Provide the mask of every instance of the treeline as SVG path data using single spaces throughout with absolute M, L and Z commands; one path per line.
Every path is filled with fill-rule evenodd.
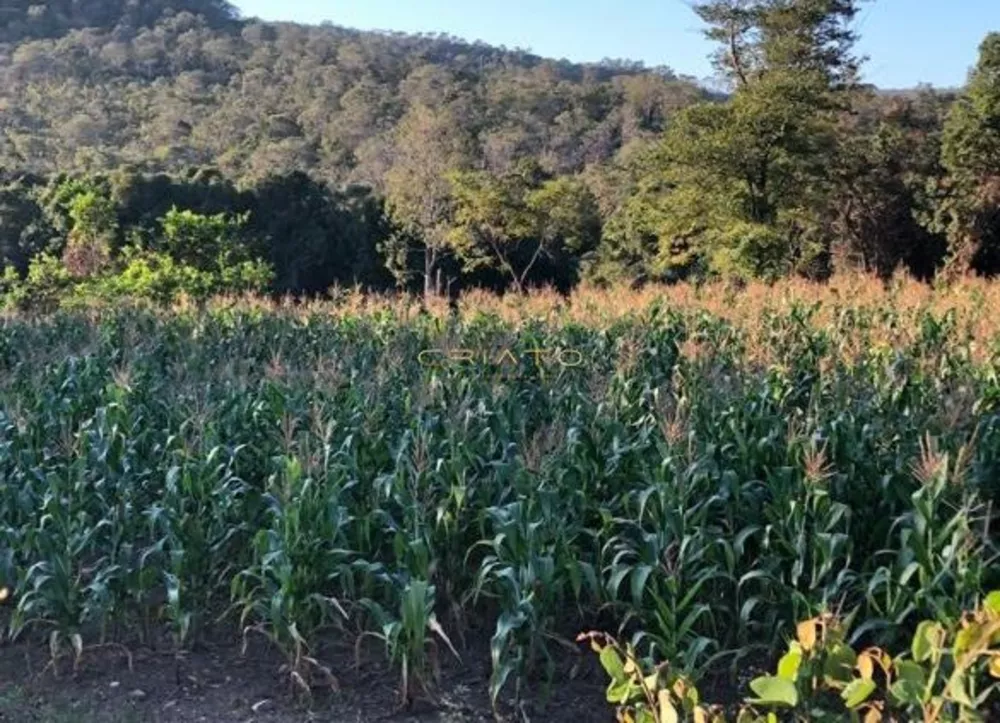
M 320 294 L 337 285 L 388 286 L 392 280 L 379 253 L 379 244 L 391 235 L 382 203 L 366 188 L 335 191 L 301 173 L 268 177 L 243 190 L 213 169 L 198 169 L 182 175 L 146 175 L 124 170 L 108 175 L 7 178 L 0 186 L 0 263 L 5 269 L 7 303 L 28 306 L 54 301 L 71 292 L 89 295 L 125 294 L 169 301 L 183 293 L 195 297 L 238 291 Z
M 163 0 L 149 3 L 7 3 L 0 41 L 0 210 L 0 260 L 7 303 L 26 305 L 66 295 L 136 293 L 165 298 L 239 289 L 315 295 L 337 285 L 452 292 L 472 285 L 514 290 L 544 284 L 566 289 L 579 282 L 636 283 L 722 276 L 770 278 L 796 274 L 822 279 L 842 267 L 859 267 L 885 277 L 902 268 L 925 280 L 943 274 L 1000 272 L 1000 34 L 987 35 L 966 88 L 951 94 L 925 88 L 886 96 L 859 82 L 859 61 L 853 54 L 857 0 L 713 0 L 694 4 L 720 48 L 716 67 L 731 91 L 714 97 L 671 73 L 622 62 L 583 66 L 441 37 L 392 35 L 241 20 L 225 2 Z
M 193 297 L 244 291 L 282 295 L 322 295 L 333 287 L 359 286 L 378 291 L 402 288 L 456 293 L 468 285 L 497 289 L 542 283 L 568 289 L 580 280 L 580 261 L 599 244 L 601 224 L 595 201 L 584 183 L 564 177 L 549 177 L 532 164 L 520 164 L 513 173 L 497 178 L 484 173 L 452 178 L 456 192 L 467 196 L 460 221 L 468 225 L 497 216 L 496 247 L 458 238 L 465 230 L 461 223 L 449 228 L 437 250 L 426 242 L 418 227 L 408 228 L 395 219 L 380 196 L 367 187 L 353 186 L 338 190 L 301 172 L 272 174 L 249 186 L 239 186 L 214 169 L 193 169 L 183 174 L 142 174 L 130 169 L 99 175 L 0 175 L 0 265 L 5 272 L 0 288 L 8 305 L 30 307 L 58 302 L 62 297 L 124 295 L 170 301 L 182 294 Z M 497 198 L 481 195 L 496 191 L 507 194 Z

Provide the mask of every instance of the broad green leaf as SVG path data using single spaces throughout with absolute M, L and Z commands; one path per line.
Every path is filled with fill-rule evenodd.
M 857 679 L 846 686 L 841 695 L 847 707 L 852 710 L 858 707 L 868 699 L 876 689 L 876 684 L 873 680 Z
M 946 691 L 948 696 L 954 701 L 967 708 L 974 709 L 975 705 L 968 692 L 966 682 L 960 671 L 955 671 L 949 680 Z
M 911 661 L 896 661 L 894 668 L 898 679 L 890 686 L 890 694 L 897 701 L 906 705 L 919 706 L 924 702 L 924 691 L 926 684 L 926 675 L 922 667 Z
M 941 630 L 940 626 L 934 621 L 923 621 L 918 626 L 911 645 L 911 652 L 913 657 L 916 662 L 921 663 L 928 660 L 933 656 L 938 645 L 939 637 Z
M 793 649 L 786 653 L 779 661 L 777 670 L 778 676 L 793 682 L 797 679 L 798 672 L 800 668 L 802 660 L 802 654 L 799 650 Z
M 766 676 L 757 678 L 750 682 L 751 689 L 757 694 L 758 698 L 755 702 L 771 705 L 782 705 L 793 707 L 798 704 L 798 693 L 794 684 L 786 679 L 774 676 Z
M 956 633 L 954 644 L 954 651 L 955 655 L 961 655 L 970 649 L 976 642 L 982 633 L 982 627 L 976 623 L 970 623 L 967 627 L 963 628 Z
M 607 702 L 618 705 L 622 705 L 627 703 L 631 700 L 635 687 L 631 680 L 622 680 L 620 681 L 613 681 L 609 686 L 606 693 Z
M 1000 615 L 1000 590 L 993 591 L 987 595 L 983 603 L 984 609 L 994 615 Z
M 624 667 L 624 664 L 618 652 L 611 646 L 607 646 L 601 651 L 599 659 L 605 670 L 611 678 L 613 683 L 617 685 L 625 682 L 627 678 Z
M 853 671 L 857 663 L 857 657 L 854 651 L 844 643 L 837 643 L 831 647 L 824 662 L 823 672 L 825 681 L 830 685 L 837 688 L 841 688 L 847 685 L 853 678 Z

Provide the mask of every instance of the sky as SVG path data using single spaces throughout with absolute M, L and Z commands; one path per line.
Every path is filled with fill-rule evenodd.
M 231 0 L 246 17 L 314 23 L 329 21 L 337 25 L 361 29 L 445 33 L 468 40 L 526 49 L 542 56 L 584 62 L 612 58 L 641 60 L 648 66 L 668 66 L 677 73 L 708 81 L 713 72 L 709 58 L 713 46 L 702 37 L 700 21 L 690 8 L 690 0 Z M 988 31 L 1000 31 L 1000 0 L 866 0 L 856 26 L 861 36 L 857 52 L 870 58 L 865 67 L 865 79 L 883 88 L 908 88 L 924 82 L 941 87 L 961 86 L 976 60 L 978 47 Z

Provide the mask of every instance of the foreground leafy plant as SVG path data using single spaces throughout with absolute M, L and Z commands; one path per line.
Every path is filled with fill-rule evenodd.
M 670 673 L 668 664 L 652 666 L 638 658 L 632 645 L 621 646 L 612 636 L 591 631 L 578 636 L 578 642 L 588 642 L 593 650 L 598 653 L 602 666 L 611 679 L 606 694 L 608 702 L 616 706 L 617 720 L 623 723 L 673 723 L 677 721 L 693 719 L 699 723 L 716 723 L 724 720 L 718 707 L 709 708 L 700 705 L 698 689 L 685 676 Z
M 768 723 L 780 720 L 816 723 L 850 720 L 867 723 L 914 721 L 941 723 L 984 721 L 991 698 L 1000 688 L 1000 590 L 989 594 L 979 607 L 964 614 L 960 623 L 952 629 L 931 620 L 919 624 L 909 652 L 894 656 L 874 646 L 857 653 L 845 643 L 849 625 L 830 613 L 798 623 L 795 638 L 779 661 L 775 674 L 756 677 L 749 684 L 753 693 L 736 716 L 737 723 Z M 655 723 L 680 720 L 725 721 L 720 708 L 699 705 L 697 689 L 682 677 L 666 674 L 670 666 L 640 661 L 631 646 L 621 646 L 613 637 L 600 633 L 584 633 L 578 640 L 589 641 L 611 679 L 606 698 L 615 705 L 619 721 Z

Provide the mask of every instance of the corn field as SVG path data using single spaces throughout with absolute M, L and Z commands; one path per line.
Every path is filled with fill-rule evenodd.
M 434 670 L 442 658 L 468 655 L 463 641 L 473 619 L 492 629 L 490 695 L 498 709 L 521 696 L 526 683 L 557 680 L 557 662 L 581 630 L 600 626 L 697 681 L 712 670 L 774 655 L 794 635 L 796 622 L 832 612 L 854 619 L 852 643 L 904 647 L 922 618 L 953 623 L 999 581 L 993 511 L 1000 484 L 1000 330 L 991 314 L 1000 291 L 987 283 L 935 293 L 906 283 L 885 291 L 858 281 L 853 290 L 790 284 L 766 289 L 598 293 L 567 300 L 544 294 L 518 300 L 469 299 L 457 313 L 355 297 L 297 307 L 244 300 L 166 311 L 139 308 L 7 317 L 0 326 L 0 613 L 7 638 L 45 640 L 55 660 L 77 660 L 91 645 L 139 645 L 167 632 L 177 650 L 197 644 L 209 630 L 228 630 L 235 641 L 260 635 L 284 654 L 289 685 L 306 693 L 337 677 L 322 655 L 328 640 L 378 642 L 399 672 L 401 700 L 434 694 Z

